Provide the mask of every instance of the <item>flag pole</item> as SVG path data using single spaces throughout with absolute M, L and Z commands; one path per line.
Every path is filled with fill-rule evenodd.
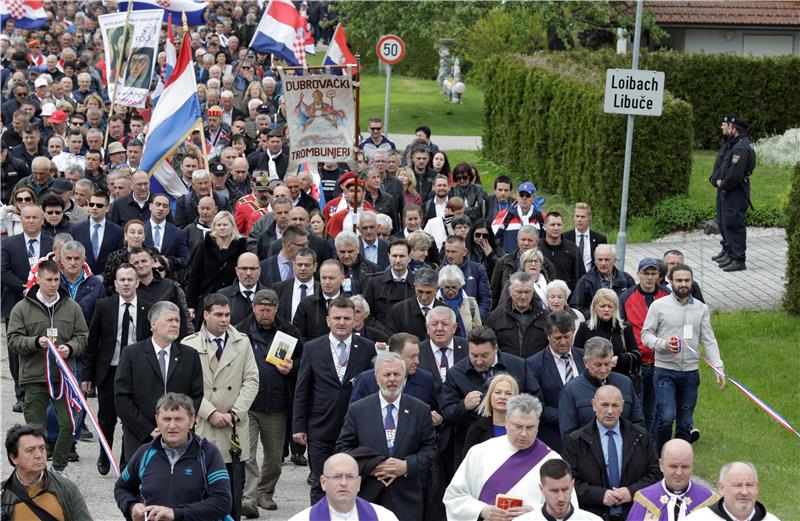
M 210 174 L 210 170 L 205 137 L 205 131 L 204 127 L 202 123 L 202 117 L 201 115 L 200 132 L 201 146 L 202 150 L 201 151 L 204 162 L 204 166 L 206 171 Z M 185 35 L 188 31 L 187 16 L 184 10 L 182 13 L 182 27 Z
M 129 1 L 124 22 L 123 37 L 123 46 L 117 61 L 116 70 L 116 74 L 113 94 L 107 120 L 110 120 L 113 114 L 116 102 L 116 99 L 119 87 L 119 81 L 121 72 L 123 57 L 126 52 L 128 36 L 129 18 L 133 5 L 133 1 Z M 110 125 L 110 121 L 106 121 L 106 127 L 103 148 L 107 148 L 108 144 Z

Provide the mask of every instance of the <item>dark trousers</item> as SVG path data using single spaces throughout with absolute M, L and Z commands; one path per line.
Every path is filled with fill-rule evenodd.
M 747 194 L 742 187 L 723 193 L 724 200 L 721 230 L 727 244 L 727 251 L 730 258 L 734 260 L 745 261 L 746 243 L 746 226 L 745 222 L 748 205 L 747 198 Z
M 110 366 L 105 378 L 102 382 L 96 385 L 98 405 L 97 417 L 99 425 L 110 448 L 113 446 L 114 433 L 118 417 L 117 415 L 114 397 L 114 385 L 116 366 Z M 101 457 L 105 454 L 101 447 L 100 451 Z
M 334 453 L 335 441 L 308 441 L 308 454 L 309 462 L 311 467 L 313 483 L 310 490 L 310 504 L 313 505 L 325 496 L 325 494 L 321 487 L 319 478 L 323 469 L 325 461 Z
M 723 217 L 724 211 L 724 193 L 718 189 L 716 192 L 716 217 L 717 223 L 721 236 L 720 244 L 723 250 L 727 252 L 728 250 L 728 246 L 725 235 L 724 228 Z
M 643 364 L 641 370 L 641 385 L 638 393 L 640 403 L 642 403 L 646 429 L 650 434 L 652 441 L 656 442 L 657 436 L 656 403 L 655 390 L 653 381 L 654 367 L 652 364 Z
M 18 401 L 21 401 L 23 396 L 23 391 L 19 384 L 19 354 L 16 352 L 12 352 L 7 349 L 8 352 L 9 368 L 12 378 L 14 382 L 14 387 L 15 395 Z

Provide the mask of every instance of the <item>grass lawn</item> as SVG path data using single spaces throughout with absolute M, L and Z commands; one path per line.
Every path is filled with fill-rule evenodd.
M 701 439 L 694 445 L 696 473 L 715 484 L 722 464 L 735 460 L 751 461 L 758 470 L 760 482 L 760 499 L 770 511 L 781 519 L 800 519 L 800 503 L 797 499 L 796 485 L 800 480 L 800 440 L 769 417 L 730 383 L 720 392 L 710 369 L 704 365 L 695 421 L 702 434 Z M 739 312 L 714 314 L 712 321 L 727 372 L 775 409 L 797 429 L 800 424 L 800 361 L 795 350 L 800 343 L 800 320 L 783 312 Z

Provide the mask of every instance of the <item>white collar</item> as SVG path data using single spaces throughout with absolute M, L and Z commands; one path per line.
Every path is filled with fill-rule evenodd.
M 397 275 L 394 271 L 393 268 L 390 268 L 393 280 L 396 279 L 401 279 L 406 282 L 409 272 L 407 268 L 405 273 L 401 276 Z
M 295 277 L 294 280 L 294 287 L 298 290 L 301 284 L 305 284 L 306 285 L 308 290 L 311 291 L 314 289 L 313 278 L 310 280 L 305 282 L 301 281 Z
M 454 339 L 451 338 L 451 339 L 448 345 L 443 348 L 436 345 L 432 339 L 431 340 L 431 345 L 432 349 L 436 350 L 440 350 L 445 348 L 449 349 L 454 350 Z
M 338 347 L 340 340 L 336 339 L 336 337 L 334 337 L 332 333 L 328 333 L 330 334 L 328 335 L 330 344 L 334 347 Z M 340 341 L 344 343 L 347 345 L 348 349 L 351 347 L 352 343 L 352 334 L 342 341 Z
M 210 343 L 215 345 L 216 347 L 216 340 L 218 339 L 222 339 L 224 346 L 227 336 L 227 331 L 223 332 L 224 333 L 220 336 L 216 336 L 209 332 L 211 331 L 206 330 L 207 338 L 208 338 Z
M 158 226 L 163 230 L 165 230 L 166 226 L 166 220 L 161 222 L 162 223 L 156 223 L 151 217 L 150 222 L 152 230 L 153 228 L 154 230 L 156 226 Z
M 39 289 L 36 294 L 37 299 L 44 305 L 48 308 L 53 308 L 55 305 L 60 299 L 60 294 L 56 292 L 56 297 L 54 301 L 50 303 L 47 302 L 44 296 L 41 291 L 41 289 Z
M 106 222 L 106 218 L 105 218 L 100 221 L 95 221 L 94 219 L 90 218 L 90 220 L 91 228 L 94 229 L 95 225 L 99 225 L 98 224 L 102 227 L 100 228 L 104 228 Z
M 26 240 L 25 239 L 26 246 L 29 240 L 35 240 L 40 243 L 41 241 L 41 231 L 35 236 L 30 236 L 26 234 L 28 233 L 23 232 L 23 234 Z
M 126 302 L 120 295 L 119 302 L 119 308 L 124 309 L 125 304 L 130 304 L 134 310 L 137 308 L 137 296 L 138 295 L 134 294 L 134 298 L 129 302 Z
M 154 339 L 155 338 L 151 338 L 151 342 L 155 350 L 156 354 L 160 351 L 163 349 L 158 345 Z M 171 347 L 172 343 L 170 343 L 166 348 L 162 348 L 167 352 L 167 356 L 168 358 L 171 352 Z
M 754 508 L 753 511 L 745 518 L 741 521 L 751 521 L 755 515 L 756 512 Z M 738 519 L 732 515 L 723 504 L 723 509 L 728 516 L 732 519 Z
M 555 361 L 561 360 L 562 355 L 558 354 L 548 343 L 548 350 L 549 348 L 551 355 L 557 360 Z M 570 358 L 568 359 L 571 360 L 573 359 L 571 349 L 564 355 Z
M 395 410 L 399 411 L 399 404 L 402 396 L 402 392 L 393 402 L 388 402 L 385 398 L 379 390 L 378 394 L 381 406 L 381 411 L 385 410 L 390 403 L 395 406 Z
M 258 282 L 255 283 L 252 288 L 247 288 L 240 282 L 238 282 L 239 288 L 240 293 L 244 293 L 247 291 L 251 291 L 255 294 L 255 289 L 257 286 Z
M 579 236 L 584 235 L 588 237 L 590 236 L 590 230 L 587 226 L 587 229 L 583 232 L 578 231 L 580 230 L 575 229 L 575 233 L 576 237 L 581 237 Z

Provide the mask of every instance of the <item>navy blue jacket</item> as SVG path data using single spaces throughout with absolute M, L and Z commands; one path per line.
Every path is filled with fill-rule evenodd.
M 428 371 L 418 367 L 413 375 L 408 375 L 402 393 L 414 397 L 427 404 L 432 410 L 435 406 L 435 388 L 432 374 Z M 378 392 L 379 388 L 376 380 L 374 368 L 370 368 L 359 375 L 356 379 L 353 391 L 350 398 L 350 403 L 374 394 Z
M 79 305 L 82 311 L 87 324 L 91 323 L 91 321 L 96 301 L 106 296 L 104 285 L 98 277 L 93 275 L 85 278 L 78 286 L 74 299 Z M 67 294 L 70 294 L 69 285 L 66 278 L 62 272 L 60 285 Z
M 587 320 L 590 316 L 590 309 L 592 300 L 597 291 L 603 287 L 602 282 L 602 277 L 596 267 L 594 267 L 579 279 L 569 301 L 570 306 L 583 313 Z M 626 272 L 621 272 L 614 266 L 612 274 L 611 288 L 618 296 L 629 288 L 635 286 L 635 282 L 632 276 Z
M 185 231 L 166 221 L 161 225 L 164 226 L 160 254 L 167 258 L 170 264 L 169 268 L 173 272 L 189 266 L 189 250 Z M 150 219 L 145 222 L 145 245 L 150 246 L 154 246 L 153 233 Z
M 72 227 L 72 234 L 73 238 L 84 246 L 86 253 L 86 261 L 89 265 L 93 273 L 101 274 L 105 272 L 106 261 L 109 254 L 124 247 L 124 235 L 123 228 L 106 219 L 104 230 L 103 239 L 100 247 L 99 254 L 96 259 L 92 248 L 91 235 L 93 228 L 93 223 L 91 219 L 88 219 Z

